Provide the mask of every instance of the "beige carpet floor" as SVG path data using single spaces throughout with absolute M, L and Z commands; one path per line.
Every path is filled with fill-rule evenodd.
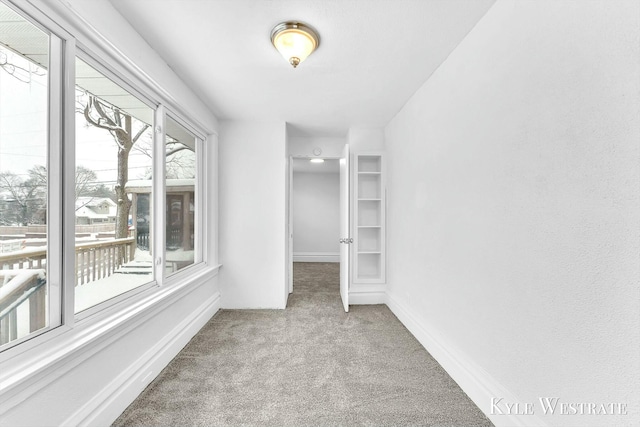
M 294 291 L 285 310 L 220 310 L 115 422 L 113 426 L 488 426 L 492 424 L 439 365 L 385 306 L 352 306 L 349 313 L 344 313 L 339 296 L 339 263 L 294 263 Z

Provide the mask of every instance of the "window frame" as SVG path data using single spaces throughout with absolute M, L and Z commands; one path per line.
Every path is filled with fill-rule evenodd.
M 204 245 L 203 240 L 204 232 L 202 231 L 204 226 L 204 207 L 202 206 L 204 198 L 203 187 L 205 187 L 206 180 L 203 176 L 205 170 L 204 165 L 204 159 L 206 155 L 205 146 L 206 137 L 203 137 L 201 132 L 196 129 L 180 115 L 168 110 L 165 115 L 165 118 L 169 118 L 184 128 L 194 136 L 195 140 L 195 157 L 196 161 L 195 168 L 194 191 L 194 259 L 193 263 L 183 268 L 168 275 L 171 277 L 180 276 L 182 272 L 198 265 L 206 262 L 203 252 Z M 166 134 L 163 133 L 162 146 L 163 153 L 164 153 L 166 141 Z M 163 176 L 164 185 L 163 192 L 166 200 L 166 176 Z M 166 157 L 163 155 L 163 173 L 166 173 Z M 164 254 L 166 260 L 166 235 L 163 240 Z
M 76 85 L 75 72 L 75 60 L 78 58 L 133 95 L 153 111 L 154 121 L 151 125 L 152 133 L 155 140 L 155 123 L 156 113 L 159 108 L 160 104 L 136 89 L 129 80 L 115 72 L 99 61 L 82 45 L 78 45 L 72 63 L 69 67 L 73 67 L 73 83 L 74 107 L 75 105 L 75 89 Z M 113 305 L 117 305 L 137 294 L 159 286 L 159 282 L 155 276 L 157 269 L 153 268 L 153 278 L 148 282 L 99 303 L 75 314 L 75 265 L 73 263 L 71 276 L 65 276 L 66 292 L 69 296 L 67 310 L 72 312 L 75 321 L 79 321 L 89 318 Z M 72 181 L 75 182 L 76 155 L 75 151 L 76 143 L 75 135 L 76 129 L 76 114 L 74 108 L 72 117 L 68 117 L 68 124 L 73 128 L 73 154 L 71 158 L 67 158 L 67 168 L 73 171 Z M 72 257 L 75 262 L 75 234 L 68 238 L 73 241 Z M 153 149 L 152 156 L 152 168 L 156 162 L 156 153 Z M 155 200 L 155 184 L 152 188 L 151 198 Z M 70 208 L 75 214 L 75 204 Z M 69 204 L 76 200 L 74 195 Z M 75 230 L 75 216 L 73 226 Z
M 217 237 L 208 235 L 209 197 L 217 197 L 208 190 L 209 175 L 203 164 L 217 144 L 217 134 L 205 131 L 198 121 L 191 119 L 169 93 L 109 43 L 99 43 L 105 40 L 97 33 L 86 34 L 80 29 L 84 24 L 81 17 L 48 11 L 28 2 L 17 4 L 16 0 L 0 0 L 5 5 L 48 35 L 50 42 L 49 62 L 47 166 L 48 170 L 47 231 L 47 279 L 50 283 L 49 294 L 56 294 L 49 304 L 47 327 L 0 346 L 0 364 L 31 351 L 30 361 L 36 360 L 37 370 L 55 362 L 45 359 L 44 353 L 52 354 L 53 349 L 65 348 L 55 357 L 60 358 L 77 350 L 67 345 L 89 337 L 104 337 L 109 324 L 114 328 L 121 327 L 124 320 L 116 320 L 122 316 L 144 316 L 145 311 L 158 304 L 164 304 L 165 298 L 182 293 L 206 274 L 214 274 L 220 266 L 211 263 L 217 260 L 208 258 L 216 254 L 209 249 L 216 246 L 210 241 Z M 74 313 L 75 275 L 75 69 L 76 57 L 86 62 L 154 109 L 153 138 L 153 163 L 154 179 L 152 193 L 154 243 L 154 248 L 161 257 L 154 257 L 154 280 L 78 313 Z M 165 142 L 164 123 L 168 115 L 196 136 L 196 172 L 194 198 L 196 202 L 194 216 L 196 231 L 194 238 L 194 263 L 165 278 L 165 248 L 164 215 L 166 199 L 155 194 L 165 194 L 165 158 L 156 154 L 161 147 L 163 155 Z M 18 373 L 14 370 L 1 378 L 25 378 L 35 374 L 30 371 Z
M 2 4 L 16 13 L 23 19 L 47 35 L 49 40 L 48 53 L 47 86 L 47 128 L 46 144 L 47 192 L 46 209 L 47 221 L 46 225 L 47 243 L 46 271 L 47 285 L 47 307 L 46 326 L 0 346 L 0 355 L 6 351 L 66 325 L 64 309 L 65 305 L 64 278 L 64 249 L 63 238 L 65 233 L 64 214 L 64 197 L 54 197 L 63 191 L 65 182 L 64 169 L 64 150 L 63 145 L 65 129 L 63 107 L 65 103 L 65 53 L 75 49 L 75 41 L 68 32 L 52 21 L 48 17 L 26 5 L 19 6 L 10 0 L 0 0 Z

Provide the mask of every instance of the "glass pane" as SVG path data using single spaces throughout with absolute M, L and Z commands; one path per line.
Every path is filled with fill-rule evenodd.
M 166 127 L 165 156 L 166 172 L 166 265 L 167 273 L 170 274 L 194 263 L 195 210 L 197 201 L 195 197 L 196 157 L 196 137 L 171 118 L 167 116 Z
M 48 84 L 49 36 L 4 5 L 0 3 L 0 346 L 48 326 L 47 245 L 47 200 Z
M 80 59 L 76 59 L 76 269 L 75 313 L 79 312 L 149 282 L 153 280 L 153 267 L 149 244 L 151 217 L 150 207 L 152 171 L 152 134 L 153 110 L 129 92 Z

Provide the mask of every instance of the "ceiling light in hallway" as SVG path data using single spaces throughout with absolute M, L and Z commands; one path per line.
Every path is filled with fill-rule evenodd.
M 295 21 L 286 21 L 275 26 L 271 32 L 271 41 L 274 46 L 289 63 L 295 68 L 309 56 L 319 45 L 319 36 L 313 29 L 306 25 Z

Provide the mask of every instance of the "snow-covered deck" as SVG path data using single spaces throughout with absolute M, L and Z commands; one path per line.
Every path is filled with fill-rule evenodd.
M 75 312 L 77 313 L 129 291 L 145 284 L 153 280 L 153 267 L 152 258 L 148 251 L 137 249 L 136 250 L 133 260 L 128 263 L 124 264 L 110 276 L 86 283 L 75 287 Z
M 86 241 L 79 241 L 76 245 L 76 267 L 75 312 L 79 312 L 152 281 L 153 277 L 152 258 L 148 251 L 137 249 L 134 238 Z M 45 325 L 38 320 L 38 326 L 34 323 L 34 319 L 46 319 L 47 304 L 44 297 L 48 289 L 44 285 L 36 294 L 35 281 L 22 279 L 26 272 L 39 271 L 45 273 L 47 258 L 47 245 L 38 247 L 28 247 L 8 253 L 0 254 L 0 321 L 0 342 L 7 342 L 24 336 Z M 40 282 L 44 282 L 47 278 L 43 278 Z

